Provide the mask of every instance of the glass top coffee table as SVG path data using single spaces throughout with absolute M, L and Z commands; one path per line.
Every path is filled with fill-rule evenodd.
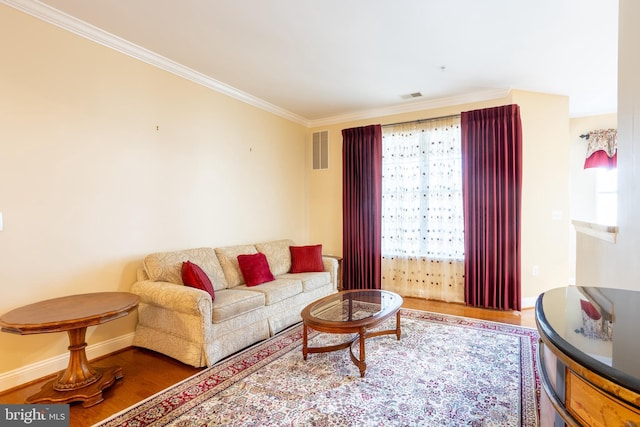
M 352 362 L 359 368 L 361 377 L 364 377 L 366 369 L 365 352 L 365 339 L 382 335 L 396 334 L 397 340 L 401 338 L 400 311 L 403 301 L 402 297 L 392 292 L 381 290 L 348 290 L 329 295 L 306 306 L 301 313 L 303 321 L 303 357 L 306 361 L 308 353 L 318 353 L 329 352 L 349 348 Z M 308 328 L 324 333 L 341 334 L 349 334 L 358 333 L 355 337 L 343 343 L 321 347 L 308 347 Z M 396 316 L 396 329 L 369 331 L 395 314 Z M 354 354 L 353 346 L 359 342 L 359 358 Z

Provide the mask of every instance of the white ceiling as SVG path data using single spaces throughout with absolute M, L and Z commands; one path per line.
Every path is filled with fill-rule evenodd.
M 571 117 L 617 111 L 617 64 L 618 0 L 612 0 L 185 0 L 0 0 L 14 7 L 48 9 L 47 5 L 78 19 L 74 26 L 89 24 L 214 82 L 228 92 L 274 108 L 310 124 L 401 109 L 407 111 L 430 105 L 442 105 L 473 97 L 481 99 L 513 89 L 565 95 L 569 96 Z M 422 92 L 422 98 L 405 99 L 407 94 Z

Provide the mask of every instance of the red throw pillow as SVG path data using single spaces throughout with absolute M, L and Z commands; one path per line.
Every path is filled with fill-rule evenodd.
M 207 274 L 197 265 L 186 260 L 182 265 L 181 274 L 184 284 L 188 286 L 206 291 L 211 295 L 212 301 L 215 299 L 215 294 L 213 286 Z
M 320 272 L 324 271 L 324 267 L 322 259 L 322 244 L 317 245 L 303 246 L 290 246 L 291 260 L 291 273 L 314 272 Z
M 259 252 L 255 254 L 248 254 L 238 255 L 237 258 L 241 272 L 247 286 L 255 286 L 267 282 L 275 280 L 275 278 L 271 272 L 266 257 L 263 253 Z

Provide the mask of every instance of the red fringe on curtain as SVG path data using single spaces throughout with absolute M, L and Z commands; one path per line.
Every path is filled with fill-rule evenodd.
M 465 112 L 461 114 L 463 173 L 463 196 L 465 223 L 465 302 L 470 305 L 487 308 L 521 310 L 521 237 L 522 139 L 520 112 L 517 104 L 499 107 Z
M 382 167 L 382 132 L 380 124 L 343 130 L 343 255 L 343 289 L 381 289 L 381 203 Z

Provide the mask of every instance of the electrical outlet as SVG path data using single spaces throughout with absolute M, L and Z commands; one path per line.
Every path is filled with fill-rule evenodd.
M 539 267 L 538 265 L 534 265 L 532 269 L 532 275 L 534 276 L 538 276 L 539 274 Z

